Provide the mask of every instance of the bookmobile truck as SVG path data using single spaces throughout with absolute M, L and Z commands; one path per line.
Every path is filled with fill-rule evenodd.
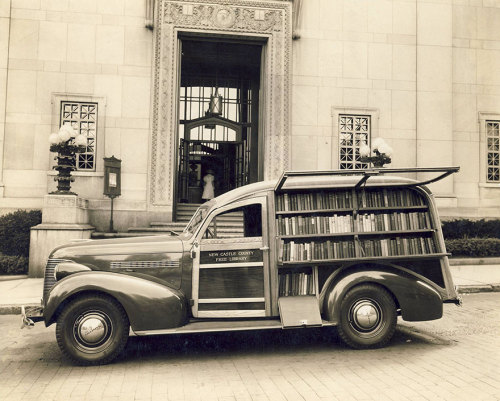
M 73 243 L 52 250 L 46 266 L 41 307 L 23 308 L 23 324 L 31 326 L 37 321 L 43 321 L 47 327 L 56 322 L 56 337 L 62 352 L 75 363 L 86 364 L 108 363 L 122 351 L 131 332 L 138 336 L 148 335 L 336 326 L 341 339 L 352 348 L 380 347 L 387 344 L 394 333 L 398 316 L 407 321 L 422 321 L 442 318 L 444 303 L 461 304 L 452 282 L 439 218 L 432 194 L 425 185 L 457 172 L 459 167 L 431 168 L 374 169 L 347 171 L 285 172 L 278 181 L 251 184 L 226 193 L 200 206 L 182 233 L 161 236 L 92 240 Z M 419 172 L 433 177 L 420 182 L 396 175 Z M 231 231 L 226 229 L 228 221 L 234 223 Z

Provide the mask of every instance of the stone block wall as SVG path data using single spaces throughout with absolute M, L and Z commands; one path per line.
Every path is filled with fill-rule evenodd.
M 432 186 L 443 213 L 448 216 L 500 217 L 500 185 L 486 183 L 484 121 L 489 118 L 500 120 L 500 8 L 498 1 L 406 0 L 303 0 L 297 28 L 301 38 L 292 42 L 292 56 L 275 59 L 288 63 L 283 70 L 291 70 L 290 129 L 281 138 L 290 138 L 290 159 L 285 162 L 292 169 L 337 169 L 339 165 L 338 115 L 344 111 L 372 115 L 372 137 L 384 137 L 394 149 L 393 167 L 460 165 L 460 173 Z M 145 2 L 141 0 L 1 0 L 0 5 L 0 151 L 0 211 L 22 208 L 41 208 L 43 196 L 55 189 L 52 155 L 48 151 L 48 136 L 57 129 L 58 99 L 63 97 L 99 100 L 100 119 L 97 159 L 113 155 L 122 160 L 122 196 L 115 201 L 116 225 L 121 229 L 134 222 L 144 225 L 153 219 L 171 216 L 149 208 L 148 190 L 151 186 L 152 125 L 154 85 L 154 33 L 145 28 Z M 77 173 L 73 190 L 88 200 L 91 223 L 99 228 L 105 226 L 110 202 L 102 196 L 103 164 L 98 162 L 96 171 Z M 177 152 L 172 142 L 168 142 L 168 152 Z M 169 172 L 175 175 L 175 165 Z
M 54 155 L 49 153 L 48 136 L 58 130 L 59 99 L 99 99 L 99 110 L 97 154 L 97 167 L 95 172 L 76 172 L 72 189 L 81 196 L 96 201 L 103 200 L 103 175 L 102 158 L 112 156 L 122 159 L 122 197 L 116 200 L 115 206 L 117 210 L 145 209 L 150 127 L 151 69 L 153 48 L 151 31 L 144 27 L 145 5 L 143 1 L 129 0 L 98 1 L 56 0 L 7 0 L 0 3 L 0 141 L 3 141 L 4 157 L 0 156 L 0 183 L 4 192 L 0 200 L 0 208 L 41 208 L 43 196 L 56 189 L 55 172 L 51 170 Z
M 461 172 L 432 186 L 443 213 L 450 216 L 500 217 L 500 184 L 486 184 L 485 159 L 484 119 L 488 117 L 500 119 L 500 34 L 497 22 L 500 18 L 499 2 L 445 1 L 384 1 L 354 2 L 346 0 L 312 0 L 303 2 L 299 27 L 300 39 L 293 42 L 292 169 L 334 169 L 339 167 L 337 110 L 359 110 L 360 114 L 375 110 L 378 124 L 372 127 L 372 137 L 382 136 L 394 148 L 393 167 L 460 165 Z

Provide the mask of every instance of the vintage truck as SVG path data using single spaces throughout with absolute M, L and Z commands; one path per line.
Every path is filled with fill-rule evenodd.
M 458 171 L 457 167 L 440 168 L 372 169 L 351 171 L 285 172 L 278 181 L 254 183 L 228 192 L 200 206 L 181 234 L 83 241 L 61 246 L 52 251 L 46 264 L 42 305 L 36 308 L 23 308 L 23 324 L 28 326 L 43 320 L 46 326 L 56 323 L 57 341 L 63 353 L 77 364 L 109 363 L 124 349 L 131 330 L 136 335 L 169 334 L 328 326 L 335 326 L 344 342 L 355 348 L 379 347 L 387 344 L 394 333 L 398 316 L 407 321 L 421 321 L 441 318 L 444 303 L 461 303 L 453 285 L 439 219 L 432 194 L 425 185 Z M 396 175 L 432 174 L 433 178 L 420 181 Z

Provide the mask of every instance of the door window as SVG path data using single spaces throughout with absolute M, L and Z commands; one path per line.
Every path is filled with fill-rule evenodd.
M 232 209 L 216 215 L 212 219 L 204 234 L 203 238 L 210 239 L 243 238 L 262 237 L 262 205 L 259 203 Z

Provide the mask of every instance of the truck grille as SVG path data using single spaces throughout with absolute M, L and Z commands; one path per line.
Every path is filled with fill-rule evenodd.
M 49 258 L 46 266 L 44 278 L 43 297 L 45 303 L 45 301 L 49 292 L 56 282 L 54 275 L 54 271 L 56 266 L 60 263 L 66 261 L 63 259 L 59 259 Z

